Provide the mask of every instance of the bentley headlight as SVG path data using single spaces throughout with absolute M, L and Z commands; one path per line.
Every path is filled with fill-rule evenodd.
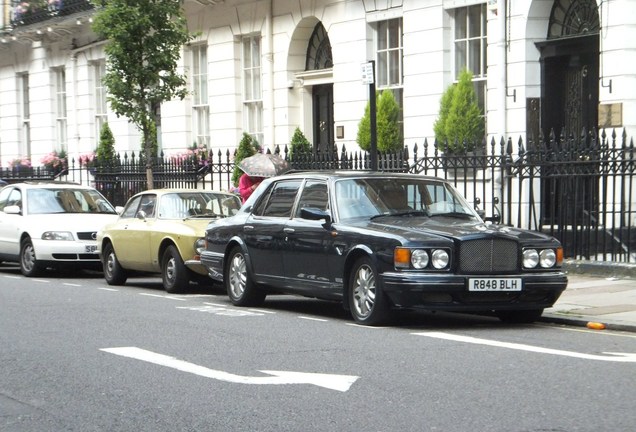
M 197 255 L 200 255 L 203 250 L 205 250 L 205 239 L 203 238 L 198 238 L 194 245 L 194 249 Z
M 442 249 L 435 249 L 432 253 L 432 264 L 434 268 L 438 269 L 442 269 L 448 266 L 450 258 L 448 252 Z
M 41 239 L 44 240 L 70 241 L 74 241 L 74 239 L 72 233 L 67 231 L 47 231 L 42 234 Z
M 412 266 L 416 269 L 422 269 L 427 267 L 429 262 L 429 256 L 426 250 L 416 249 L 411 254 L 411 262 Z
M 556 254 L 554 250 L 552 249 L 545 249 L 540 252 L 539 257 L 540 264 L 542 268 L 550 268 L 554 266 L 556 262 Z
M 539 253 L 534 249 L 525 249 L 523 252 L 523 264 L 524 268 L 536 268 L 539 262 Z

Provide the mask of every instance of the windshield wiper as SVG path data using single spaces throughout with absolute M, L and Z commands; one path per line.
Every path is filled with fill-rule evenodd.
M 458 218 L 465 219 L 472 219 L 474 216 L 472 214 L 461 212 L 448 212 L 444 213 L 437 213 L 429 215 L 432 217 L 439 216 Z
M 381 217 L 404 217 L 402 216 L 415 217 L 421 216 L 428 217 L 432 215 L 427 211 L 409 210 L 407 211 L 403 211 L 392 213 L 386 213 L 375 215 L 370 218 L 372 220 Z

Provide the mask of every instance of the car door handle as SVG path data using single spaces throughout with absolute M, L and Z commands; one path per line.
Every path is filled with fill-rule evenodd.
M 293 234 L 295 231 L 295 229 L 287 227 L 283 229 L 284 233 L 289 234 Z
M 243 231 L 246 232 L 253 231 L 254 229 L 254 227 L 250 225 L 246 225 L 243 227 Z

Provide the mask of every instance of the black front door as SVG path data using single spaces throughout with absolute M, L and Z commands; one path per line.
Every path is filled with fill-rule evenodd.
M 541 129 L 546 136 L 552 129 L 557 135 L 561 133 L 576 135 L 580 135 L 583 128 L 589 131 L 598 126 L 599 48 L 598 34 L 561 40 L 559 39 L 537 44 L 541 51 L 542 75 Z
M 570 176 L 559 167 L 580 163 L 580 153 L 568 151 L 561 145 L 556 144 L 562 135 L 569 142 L 575 143 L 580 152 L 586 145 L 586 138 L 598 126 L 599 78 L 599 35 L 593 35 L 551 40 L 536 44 L 541 52 L 542 75 L 541 114 L 541 130 L 548 145 L 552 145 L 555 152 L 554 165 L 547 165 L 542 168 L 542 223 L 547 224 L 559 223 L 573 226 L 579 224 L 582 219 L 594 214 L 598 203 L 598 193 L 596 189 L 594 175 L 579 177 Z M 554 141 L 548 141 L 551 131 L 556 135 Z M 573 155 L 578 155 L 575 160 L 566 160 Z M 587 167 L 592 173 L 596 170 L 592 167 Z M 584 130 L 587 136 L 582 136 Z
M 334 140 L 334 124 L 333 101 L 333 84 L 326 84 L 322 85 L 317 85 L 313 86 L 313 137 L 314 147 L 316 151 L 324 152 L 333 150 Z

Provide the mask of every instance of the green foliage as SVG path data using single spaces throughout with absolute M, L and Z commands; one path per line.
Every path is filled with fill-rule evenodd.
M 149 164 L 153 153 L 152 145 L 156 145 L 156 121 L 154 109 L 163 102 L 176 98 L 183 99 L 187 94 L 185 77 L 177 72 L 177 67 L 181 54 L 182 47 L 192 39 L 193 35 L 189 33 L 181 1 L 167 0 L 109 0 L 95 13 L 92 29 L 101 37 L 108 41 L 105 47 L 107 66 L 103 82 L 108 91 L 108 103 L 117 116 L 125 116 L 142 131 L 143 145 Z
M 376 116 L 377 138 L 377 150 L 380 152 L 392 152 L 401 149 L 403 146 L 399 122 L 400 108 L 391 90 L 386 90 L 381 92 L 376 92 Z M 357 141 L 358 145 L 365 151 L 369 151 L 371 146 L 370 119 L 370 103 L 367 102 L 364 115 L 360 121 L 358 126 Z
M 477 103 L 477 99 L 472 80 L 472 73 L 464 69 L 460 74 L 458 83 L 448 88 L 442 96 L 440 103 L 440 109 L 439 116 L 434 125 L 435 137 L 442 150 L 447 153 L 454 153 L 474 150 L 475 145 L 480 145 L 484 137 L 485 131 L 485 126 L 481 111 Z
M 244 173 L 237 165 L 240 161 L 255 154 L 260 150 L 260 146 L 256 140 L 252 136 L 245 132 L 243 132 L 242 138 L 239 144 L 235 157 L 235 165 L 234 170 L 232 176 L 232 182 L 234 186 L 238 186 L 239 177 Z
M 115 142 L 114 137 L 108 123 L 104 123 L 101 128 L 100 133 L 100 138 L 96 153 L 95 159 L 96 159 L 98 166 L 112 166 L 115 162 L 116 158 L 115 149 Z
M 312 149 L 311 144 L 300 129 L 301 128 L 297 127 L 296 128 L 290 142 L 289 154 L 290 160 L 296 155 L 306 154 L 311 153 Z

